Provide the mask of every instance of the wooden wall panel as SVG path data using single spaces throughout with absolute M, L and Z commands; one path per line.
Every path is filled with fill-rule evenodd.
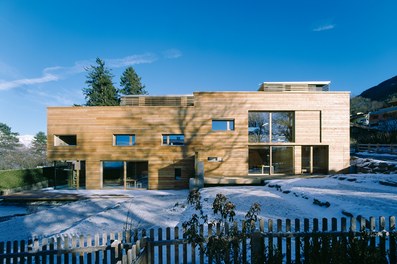
M 172 188 L 183 188 L 187 186 L 189 177 L 194 176 L 194 155 L 198 153 L 198 160 L 205 163 L 205 176 L 223 177 L 246 176 L 248 171 L 248 111 L 295 111 L 295 130 L 296 142 L 288 144 L 294 146 L 320 144 L 329 145 L 329 166 L 332 171 L 340 171 L 348 166 L 349 160 L 349 93 L 343 92 L 223 92 L 200 92 L 194 94 L 195 105 L 190 107 L 130 106 L 102 107 L 48 107 L 48 159 L 53 160 L 86 160 L 87 174 L 87 188 L 101 188 L 101 170 L 100 161 L 107 160 L 149 161 L 149 189 Z M 161 134 L 184 134 L 186 146 L 161 146 Z M 223 119 L 235 119 L 235 131 L 211 131 L 212 119 Z M 136 145 L 125 147 L 113 146 L 113 134 L 136 134 Z M 77 146 L 54 147 L 54 135 L 77 135 Z M 178 181 L 174 179 L 174 169 L 176 165 L 183 169 L 183 179 Z M 223 161 L 218 164 L 207 160 L 211 156 L 223 157 Z M 297 161 L 297 150 L 295 156 L 295 168 L 299 165 Z
M 321 133 L 320 129 L 321 125 L 321 111 L 295 111 L 295 142 L 299 144 L 300 143 L 304 143 L 311 142 L 311 144 L 316 144 L 320 143 L 320 139 Z

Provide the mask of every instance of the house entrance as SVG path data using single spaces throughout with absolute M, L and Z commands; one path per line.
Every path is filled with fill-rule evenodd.
M 249 159 L 248 163 L 249 167 L 249 174 L 262 175 L 287 174 L 293 174 L 293 147 L 289 146 L 267 146 L 263 147 L 254 147 L 249 149 Z
M 103 181 L 103 188 L 121 188 L 125 189 L 130 188 L 148 188 L 148 161 L 102 161 Z

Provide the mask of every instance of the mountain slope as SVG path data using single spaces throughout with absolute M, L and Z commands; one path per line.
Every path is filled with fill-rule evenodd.
M 395 76 L 373 87 L 366 90 L 359 95 L 359 96 L 371 99 L 371 100 L 382 101 L 386 100 L 389 96 L 395 93 L 397 93 L 397 76 Z

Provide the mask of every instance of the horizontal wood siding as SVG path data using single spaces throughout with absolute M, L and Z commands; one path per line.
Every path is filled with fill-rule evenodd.
M 345 92 L 220 92 L 200 92 L 194 94 L 194 106 L 177 107 L 173 106 L 126 106 L 104 107 L 48 107 L 48 159 L 53 160 L 86 160 L 87 188 L 101 188 L 101 160 L 149 161 L 149 189 L 186 188 L 190 177 L 194 177 L 194 160 L 203 161 L 205 170 L 204 175 L 218 177 L 246 176 L 248 172 L 248 111 L 295 111 L 295 142 L 287 144 L 293 146 L 321 144 L 329 146 L 329 167 L 331 171 L 341 171 L 349 166 L 349 93 Z M 161 134 L 185 134 L 185 146 L 161 146 Z M 235 121 L 235 131 L 212 131 L 212 119 L 231 119 Z M 136 146 L 113 146 L 113 134 L 134 134 L 136 138 Z M 54 135 L 77 135 L 77 146 L 54 146 Z M 182 169 L 182 180 L 176 180 L 173 173 L 176 167 Z M 295 149 L 295 172 L 299 171 L 300 162 L 297 156 L 300 152 Z M 207 157 L 222 157 L 222 162 L 209 162 Z

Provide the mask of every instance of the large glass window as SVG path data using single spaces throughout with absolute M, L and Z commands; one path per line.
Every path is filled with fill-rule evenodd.
M 215 131 L 223 131 L 234 130 L 234 120 L 212 120 L 212 130 Z
M 103 187 L 106 188 L 119 188 L 124 186 L 124 162 L 122 161 L 103 161 Z
M 117 146 L 130 146 L 135 145 L 135 135 L 131 134 L 116 134 L 118 135 L 114 135 L 114 145 Z
M 302 173 L 319 174 L 328 173 L 328 146 L 302 146 Z
M 294 112 L 268 112 L 257 111 L 253 112 L 249 112 L 248 125 L 249 143 L 258 143 L 281 142 L 294 142 Z
M 271 147 L 272 151 L 272 165 L 274 168 L 274 174 L 293 174 L 293 147 L 273 146 Z
M 261 147 L 249 148 L 249 157 L 248 161 L 249 169 L 248 173 L 251 174 L 267 175 L 278 174 L 293 174 L 293 147 L 289 146 L 265 146 Z
M 182 134 L 170 134 L 166 135 L 162 135 L 162 145 L 171 145 L 180 146 L 184 145 L 184 135 Z
M 267 174 L 265 175 L 273 174 L 273 170 L 270 166 L 270 147 L 263 147 L 265 148 L 257 149 L 249 149 L 249 174 Z

